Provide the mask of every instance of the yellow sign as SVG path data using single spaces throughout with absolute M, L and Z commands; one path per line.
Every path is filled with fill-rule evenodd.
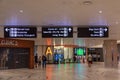
M 46 55 L 51 54 L 52 55 L 53 54 L 51 49 L 52 48 L 48 47 L 47 46 Z

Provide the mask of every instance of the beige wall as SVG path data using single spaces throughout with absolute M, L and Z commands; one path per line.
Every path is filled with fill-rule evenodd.
M 104 55 L 104 59 L 105 67 L 114 67 L 114 68 L 118 67 L 118 63 L 117 59 L 118 55 L 117 42 L 117 40 L 105 40 L 104 42 L 103 49 Z

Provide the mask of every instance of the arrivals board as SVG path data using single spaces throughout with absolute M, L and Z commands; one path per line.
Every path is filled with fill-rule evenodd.
M 35 27 L 31 27 L 21 26 L 23 27 L 19 26 L 14 27 L 16 26 L 11 27 L 13 26 L 7 26 L 5 27 L 4 28 L 4 37 L 7 38 L 36 38 L 37 36 L 37 28 Z
M 73 36 L 73 28 L 72 27 L 68 27 L 68 26 L 65 27 L 61 26 L 63 27 L 59 26 L 61 27 L 58 26 L 56 27 L 42 27 L 42 38 L 72 38 Z
M 80 38 L 101 38 L 108 37 L 109 36 L 109 32 L 108 27 L 104 26 L 98 26 L 100 27 L 96 26 L 92 26 L 94 27 L 78 27 L 77 32 L 77 36 Z

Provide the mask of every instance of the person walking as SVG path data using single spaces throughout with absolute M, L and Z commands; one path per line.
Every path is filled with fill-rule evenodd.
M 38 57 L 37 52 L 34 59 L 35 59 L 35 68 L 38 68 Z
M 42 59 L 40 55 L 39 58 L 39 65 L 41 66 Z
M 88 67 L 91 67 L 92 62 L 92 58 L 91 54 L 89 54 L 87 59 L 88 63 Z
M 43 55 L 42 58 L 42 67 L 45 68 L 46 68 L 46 63 L 47 59 L 45 55 Z

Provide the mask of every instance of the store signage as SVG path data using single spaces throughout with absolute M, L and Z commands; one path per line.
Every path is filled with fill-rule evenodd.
M 92 38 L 96 37 L 95 38 L 97 37 L 98 38 L 108 37 L 108 31 L 109 33 L 108 28 L 109 27 L 103 26 L 95 26 L 91 27 L 78 27 L 77 32 L 77 36 L 81 38 L 90 38 L 88 37 Z
M 37 28 L 35 27 L 23 27 L 25 26 L 21 27 L 20 26 L 14 27 L 8 26 L 4 28 L 4 37 L 7 38 L 36 38 L 37 36 Z
M 13 46 L 17 46 L 18 44 L 18 42 L 14 40 L 1 40 L 0 43 L 0 45 Z
M 47 47 L 46 54 L 46 55 L 50 54 L 51 56 L 53 54 L 52 51 L 51 47 Z
M 73 36 L 73 28 L 71 27 L 66 26 L 68 27 L 55 26 L 57 27 L 42 27 L 42 38 L 72 38 Z

